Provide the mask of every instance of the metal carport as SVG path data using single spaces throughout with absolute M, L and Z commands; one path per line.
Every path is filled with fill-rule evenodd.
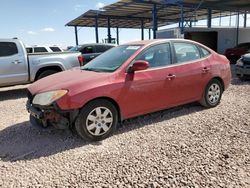
M 96 37 L 96 42 L 99 43 L 98 28 L 101 27 L 107 28 L 108 42 L 111 42 L 111 35 L 110 28 L 117 28 L 117 39 L 119 42 L 118 28 L 128 28 L 141 29 L 141 39 L 144 40 L 144 29 L 153 29 L 153 38 L 156 38 L 156 32 L 158 27 L 176 23 L 178 23 L 182 33 L 186 24 L 187 25 L 192 26 L 192 22 L 200 20 L 207 19 L 207 27 L 211 27 L 211 20 L 214 18 L 232 15 L 238 15 L 239 20 L 239 14 L 244 14 L 244 27 L 246 27 L 247 15 L 250 9 L 250 1 L 240 0 L 121 0 L 117 2 L 106 6 L 101 10 L 90 10 L 66 24 L 66 26 L 70 26 L 75 27 L 76 44 L 78 45 L 78 38 L 77 27 L 95 27 Z

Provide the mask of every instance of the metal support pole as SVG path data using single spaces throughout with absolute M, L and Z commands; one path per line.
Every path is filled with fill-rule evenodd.
M 184 34 L 184 16 L 183 9 L 183 5 L 181 5 L 181 34 Z
M 230 11 L 229 25 L 231 27 L 232 20 L 232 16 Z
M 141 20 L 141 40 L 144 40 L 144 22 L 145 21 Z
M 244 16 L 244 28 L 248 27 L 247 26 L 247 11 L 245 11 Z
M 110 18 L 108 18 L 108 29 L 107 27 L 108 31 L 107 29 L 108 34 L 107 35 L 108 39 L 108 43 L 111 43 L 111 31 L 110 26 L 111 28 L 110 23 Z
M 118 46 L 119 44 L 119 28 L 117 26 L 116 31 L 116 40 Z
M 151 38 L 151 29 L 149 27 L 149 41 Z
M 221 12 L 220 12 L 219 25 L 220 27 L 221 25 L 221 18 L 222 20 L 221 16 Z
M 239 43 L 239 21 L 240 17 L 239 10 L 237 15 L 236 22 L 237 26 L 236 33 L 237 31 L 236 36 L 236 45 L 240 44 Z
M 75 34 L 76 46 L 78 46 L 78 35 L 77 26 L 75 26 Z
M 208 12 L 207 23 L 207 27 L 210 28 L 211 28 L 212 24 L 212 9 L 210 8 L 208 8 Z
M 99 43 L 98 28 L 98 17 L 96 17 L 95 20 L 95 31 L 96 39 L 96 43 Z
M 158 26 L 156 25 L 158 24 L 157 21 L 157 8 L 155 3 L 153 6 L 152 14 L 153 26 L 153 39 L 156 39 L 156 35 L 157 29 Z

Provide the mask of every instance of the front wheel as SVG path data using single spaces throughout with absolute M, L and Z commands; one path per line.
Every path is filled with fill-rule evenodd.
M 98 99 L 87 104 L 81 111 L 76 120 L 75 124 L 75 128 L 78 134 L 84 139 L 91 141 L 97 141 L 102 140 L 106 138 L 112 134 L 116 129 L 118 122 L 118 114 L 117 110 L 114 105 L 110 102 L 106 100 L 100 99 Z
M 201 105 L 202 105 L 209 108 L 217 106 L 220 102 L 223 91 L 223 87 L 221 82 L 219 80 L 215 79 L 212 79 L 207 85 L 203 94 L 201 101 L 200 100 Z

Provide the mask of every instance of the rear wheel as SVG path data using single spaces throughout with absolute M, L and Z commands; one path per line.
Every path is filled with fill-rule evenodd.
M 220 102 L 223 91 L 223 87 L 221 82 L 218 80 L 216 79 L 212 79 L 207 85 L 205 90 L 203 94 L 203 96 L 200 102 L 201 104 L 202 105 L 209 108 L 217 106 Z
M 50 75 L 57 73 L 59 71 L 53 70 L 47 70 L 43 72 L 37 77 L 37 80 L 41 79 Z
M 84 139 L 91 141 L 97 141 L 102 140 L 106 138 L 112 134 L 116 129 L 118 122 L 118 114 L 117 110 L 113 104 L 106 100 L 100 99 L 89 103 L 82 110 L 76 120 L 75 127 L 78 134 Z

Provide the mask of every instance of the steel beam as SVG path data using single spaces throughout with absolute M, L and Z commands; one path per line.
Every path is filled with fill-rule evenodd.
M 116 40 L 118 46 L 119 44 L 119 28 L 117 26 L 116 31 Z
M 245 11 L 244 16 L 244 28 L 248 27 L 247 26 L 247 11 Z
M 153 26 L 153 39 L 156 39 L 156 34 L 158 27 L 157 13 L 157 9 L 156 4 L 153 4 L 152 16 Z
M 144 40 L 144 22 L 145 21 L 141 20 L 141 40 Z
M 240 44 L 239 43 L 239 25 L 240 17 L 240 13 L 238 12 L 236 19 L 236 25 L 237 23 L 236 28 L 237 26 L 236 31 L 236 45 Z
M 180 22 L 181 30 L 181 34 L 184 34 L 184 18 L 183 5 L 181 7 L 181 13 L 180 17 L 182 18 L 180 18 L 181 24 Z
M 96 39 L 96 43 L 99 43 L 98 28 L 98 17 L 96 17 L 95 20 L 95 31 Z
M 110 19 L 109 17 L 107 21 L 108 21 L 107 33 L 109 33 L 107 35 L 108 39 L 108 43 L 111 43 L 111 28 L 109 27 L 111 27 L 110 23 Z
M 73 27 L 75 28 L 75 34 L 76 46 L 78 46 L 78 35 L 77 26 Z
M 207 25 L 208 26 L 206 27 L 211 28 L 212 24 L 212 9 L 210 8 L 206 9 L 208 10 Z

